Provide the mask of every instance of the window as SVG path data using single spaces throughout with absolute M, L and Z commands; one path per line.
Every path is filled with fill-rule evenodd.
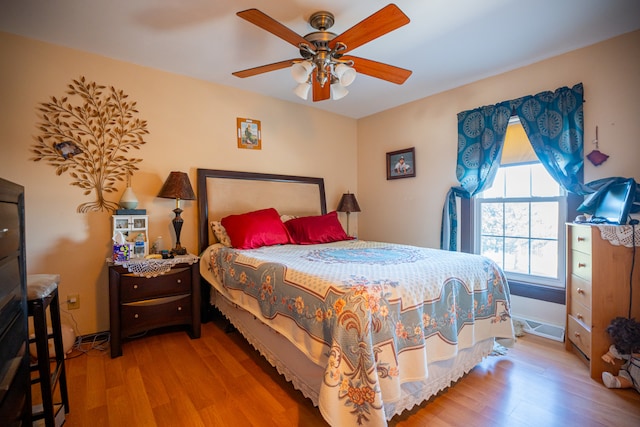
M 517 118 L 510 123 L 505 140 L 501 164 L 491 188 L 486 190 L 475 197 L 473 203 L 474 251 L 490 258 L 502 267 L 509 280 L 521 283 L 542 285 L 558 288 L 564 288 L 565 264 L 564 226 L 567 216 L 567 200 L 566 193 L 546 171 L 535 155 Z

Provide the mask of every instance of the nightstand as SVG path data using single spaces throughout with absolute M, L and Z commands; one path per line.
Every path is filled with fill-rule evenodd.
M 111 345 L 111 358 L 122 356 L 122 340 L 150 330 L 169 326 L 186 325 L 192 339 L 199 338 L 201 333 L 200 306 L 200 290 L 198 258 L 193 255 L 187 255 L 165 260 L 149 259 L 137 260 L 115 263 L 111 262 L 109 268 L 109 286 Z

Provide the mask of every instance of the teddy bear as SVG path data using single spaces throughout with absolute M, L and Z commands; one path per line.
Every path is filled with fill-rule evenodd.
M 632 319 L 621 317 L 615 317 L 606 330 L 613 342 L 608 352 L 601 356 L 605 362 L 613 364 L 615 359 L 619 359 L 626 360 L 616 376 L 606 371 L 602 373 L 602 378 L 604 385 L 608 388 L 634 388 L 640 393 L 640 323 Z

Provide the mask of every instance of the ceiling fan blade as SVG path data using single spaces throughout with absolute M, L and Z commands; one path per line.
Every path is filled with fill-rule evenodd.
M 277 36 L 295 46 L 298 47 L 302 44 L 310 44 L 304 38 L 287 27 L 259 10 L 254 8 L 239 12 L 236 15 L 242 18 L 271 33 Z
M 332 50 L 340 42 L 346 44 L 346 50 L 342 51 L 345 53 L 398 28 L 409 23 L 410 19 L 393 3 L 388 5 L 334 38 L 329 42 L 329 46 Z
M 357 72 L 398 84 L 403 84 L 412 73 L 412 71 L 398 67 L 363 58 L 352 56 L 343 56 L 341 60 L 353 61 L 354 63 L 353 67 Z
M 249 77 L 260 74 L 285 68 L 292 66 L 294 63 L 299 61 L 299 59 L 290 59 L 274 63 L 239 71 L 231 73 L 237 77 L 244 78 Z
M 330 83 L 328 82 L 325 83 L 324 87 L 317 81 L 316 77 L 316 73 L 314 72 L 311 78 L 313 83 L 312 89 L 313 91 L 313 102 L 325 100 L 330 98 Z

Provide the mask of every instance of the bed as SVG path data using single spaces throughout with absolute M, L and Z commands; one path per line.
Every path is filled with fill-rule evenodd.
M 325 420 L 332 426 L 348 425 L 385 426 L 393 416 L 427 400 L 460 379 L 492 351 L 496 338 L 514 339 L 510 310 L 508 285 L 503 273 L 492 261 L 480 256 L 411 246 L 352 239 L 333 228 L 337 219 L 335 212 L 327 212 L 323 178 L 318 178 L 198 169 L 197 185 L 199 218 L 200 271 L 207 300 L 297 389 L 317 406 Z M 238 223 L 246 228 L 269 227 L 266 241 L 254 242 L 255 230 L 247 240 L 238 239 Z M 290 241 L 270 240 L 280 233 L 280 224 L 289 232 Z M 319 227 L 323 230 L 321 236 L 315 235 Z

